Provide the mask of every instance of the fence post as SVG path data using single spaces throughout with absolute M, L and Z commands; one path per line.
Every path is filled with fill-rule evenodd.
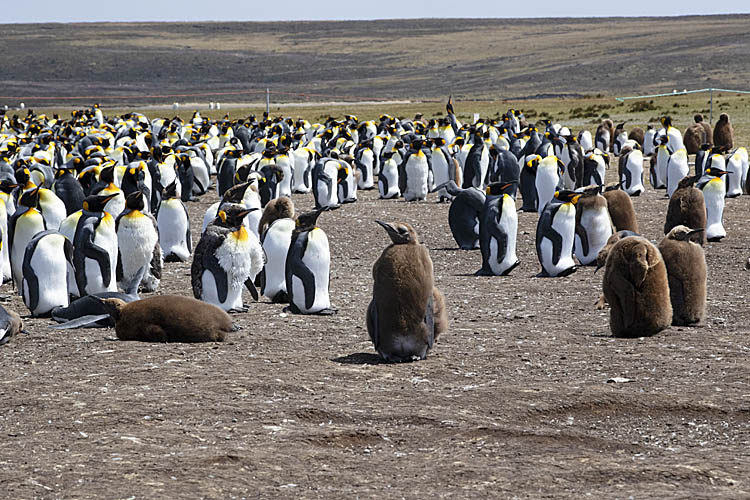
M 267 115 L 270 115 L 270 90 L 268 87 L 266 90 L 266 111 Z
M 709 124 L 713 124 L 712 116 L 713 114 L 713 88 L 711 88 L 710 91 L 710 115 Z

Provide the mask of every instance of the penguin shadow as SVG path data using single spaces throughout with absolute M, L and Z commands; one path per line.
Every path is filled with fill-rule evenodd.
M 373 353 L 353 353 L 348 355 L 332 359 L 331 361 L 341 364 L 364 365 L 375 365 L 387 363 L 378 355 Z

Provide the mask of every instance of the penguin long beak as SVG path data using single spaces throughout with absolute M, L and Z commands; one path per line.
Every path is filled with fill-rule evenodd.
M 394 225 L 393 224 L 384 222 L 379 220 L 375 220 L 375 222 L 385 229 L 389 234 L 396 234 L 398 233 Z
M 694 229 L 688 232 L 687 235 L 688 236 L 699 233 L 700 233 L 706 230 L 703 228 L 697 228 L 699 229 Z

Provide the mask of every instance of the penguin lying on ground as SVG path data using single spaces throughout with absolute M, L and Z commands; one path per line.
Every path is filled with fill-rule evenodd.
M 434 286 L 433 267 L 427 248 L 419 242 L 415 231 L 410 225 L 403 223 L 388 223 L 377 221 L 386 231 L 393 242 L 383 252 L 373 267 L 373 298 L 367 309 L 367 329 L 375 348 L 384 360 L 390 362 L 400 362 L 424 359 L 439 334 L 447 330 L 448 321 L 444 295 Z
M 55 307 L 51 312 L 51 318 L 61 324 L 50 327 L 54 329 L 88 328 L 101 327 L 111 327 L 115 326 L 115 322 L 108 314 L 107 310 L 100 299 L 116 298 L 121 300 L 126 303 L 138 300 L 138 296 L 125 294 L 121 292 L 102 292 L 84 296 L 72 301 L 67 307 Z

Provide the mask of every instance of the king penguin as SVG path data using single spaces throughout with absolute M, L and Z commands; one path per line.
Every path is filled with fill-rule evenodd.
M 17 289 L 21 291 L 22 281 L 22 266 L 26 247 L 35 235 L 46 229 L 46 223 L 38 208 L 39 196 L 39 189 L 35 188 L 22 194 L 18 201 L 18 207 L 8 223 L 8 243 L 10 247 L 10 257 L 12 276 Z
M 318 210 L 301 214 L 296 220 L 285 265 L 285 273 L 287 293 L 289 297 L 290 305 L 285 309 L 297 314 L 315 314 L 326 315 L 335 314 L 336 310 L 331 307 L 329 295 L 330 265 L 330 254 L 328 238 L 324 231 L 315 225 L 322 210 Z
M 460 249 L 465 250 L 471 250 L 479 248 L 479 233 L 480 216 L 485 203 L 485 193 L 477 188 L 471 187 L 464 189 L 459 188 L 452 180 L 435 188 L 438 190 L 443 189 L 454 198 L 449 208 L 448 215 L 449 227 L 454 238 Z
M 631 149 L 625 146 L 619 159 L 618 168 L 618 175 L 622 189 L 630 196 L 640 196 L 645 190 L 643 183 L 643 155 L 641 151 L 637 149 Z
M 516 247 L 518 220 L 514 195 L 516 186 L 512 183 L 492 183 L 486 189 L 486 199 L 479 220 L 479 232 L 480 248 L 482 256 L 482 266 L 475 274 L 479 276 L 506 276 L 520 264 L 516 254 Z
M 192 251 L 192 242 L 190 230 L 190 221 L 187 209 L 176 190 L 176 181 L 173 181 L 165 190 L 156 216 L 159 238 L 159 243 L 165 262 L 186 262 Z
M 593 188 L 585 189 L 576 206 L 576 223 L 574 249 L 575 256 L 582 265 L 586 266 L 596 264 L 598 254 L 613 233 L 607 199 L 600 194 L 601 190 L 600 185 Z
M 378 353 L 386 362 L 401 362 L 424 359 L 440 333 L 445 332 L 449 326 L 444 295 L 435 287 L 432 262 L 426 247 L 419 242 L 416 232 L 410 225 L 403 223 L 388 223 L 376 221 L 386 230 L 392 242 L 383 252 L 373 266 L 373 297 L 368 307 L 366 321 L 369 335 Z
M 261 235 L 261 244 L 266 255 L 267 259 L 264 267 L 260 274 L 261 295 L 269 298 L 273 303 L 288 303 L 285 269 L 286 261 L 293 232 L 296 226 L 294 216 L 294 208 L 290 199 L 282 197 L 266 206 L 258 228 Z
M 726 236 L 726 231 L 723 225 L 723 216 L 725 201 L 726 188 L 724 180 L 722 178 L 727 172 L 715 166 L 711 166 L 705 170 L 704 174 L 698 182 L 697 187 L 702 191 L 706 209 L 706 239 L 710 242 L 714 242 L 719 241 Z M 720 157 L 722 161 L 724 159 L 719 155 L 714 155 Z M 716 161 L 717 164 L 722 162 Z
M 667 194 L 670 198 L 678 187 L 679 182 L 689 174 L 688 156 L 686 150 L 683 148 L 675 151 L 669 158 L 667 166 Z
M 214 222 L 207 227 L 196 247 L 191 268 L 191 282 L 195 298 L 208 302 L 230 312 L 244 312 L 248 310 L 242 303 L 242 287 L 247 287 L 254 299 L 258 300 L 258 293 L 253 282 L 265 263 L 265 256 L 258 240 L 254 233 L 248 231 L 243 224 L 243 219 L 251 211 L 243 206 L 234 204 L 223 207 L 218 213 Z
M 573 250 L 576 221 L 576 210 L 575 206 L 582 194 L 571 191 L 559 191 L 554 194 L 554 199 L 548 203 L 541 215 L 537 224 L 536 235 L 536 245 L 537 255 L 542 268 L 541 276 L 554 277 L 571 275 L 576 269 L 573 257 Z
M 412 150 L 407 154 L 399 169 L 399 188 L 403 195 L 405 201 L 420 201 L 425 199 L 428 191 L 428 174 L 431 169 L 431 159 L 422 148 L 425 147 L 424 141 L 420 140 L 415 140 L 411 146 Z
M 392 152 L 385 152 L 383 155 L 383 161 L 380 174 L 378 176 L 378 187 L 381 200 L 382 199 L 389 199 L 398 198 L 401 194 L 398 181 L 398 164 L 394 158 Z
M 27 245 L 22 267 L 23 275 L 23 281 L 21 293 L 25 304 L 34 317 L 48 316 L 55 307 L 67 307 L 69 303 L 68 273 L 72 272 L 73 262 L 73 246 L 69 239 L 56 230 L 46 230 L 36 235 Z
M 526 161 L 520 171 L 520 188 L 522 199 L 522 204 L 521 211 L 526 212 L 537 212 L 539 203 L 538 195 L 536 189 L 536 182 L 537 168 L 541 158 L 540 156 L 534 156 Z
M 145 211 L 147 199 L 142 191 L 136 191 L 129 194 L 126 199 L 126 209 L 116 218 L 116 230 L 119 250 L 118 269 L 118 278 L 121 289 L 126 293 L 132 295 L 137 295 L 140 286 L 147 292 L 154 292 L 158 287 L 160 281 L 162 269 L 162 256 L 159 244 L 159 237 L 156 219 Z
M 536 192 L 538 197 L 538 205 L 537 210 L 540 215 L 542 213 L 546 204 L 552 200 L 557 189 L 560 183 L 560 178 L 564 164 L 555 156 L 546 156 L 538 163 L 535 181 Z

